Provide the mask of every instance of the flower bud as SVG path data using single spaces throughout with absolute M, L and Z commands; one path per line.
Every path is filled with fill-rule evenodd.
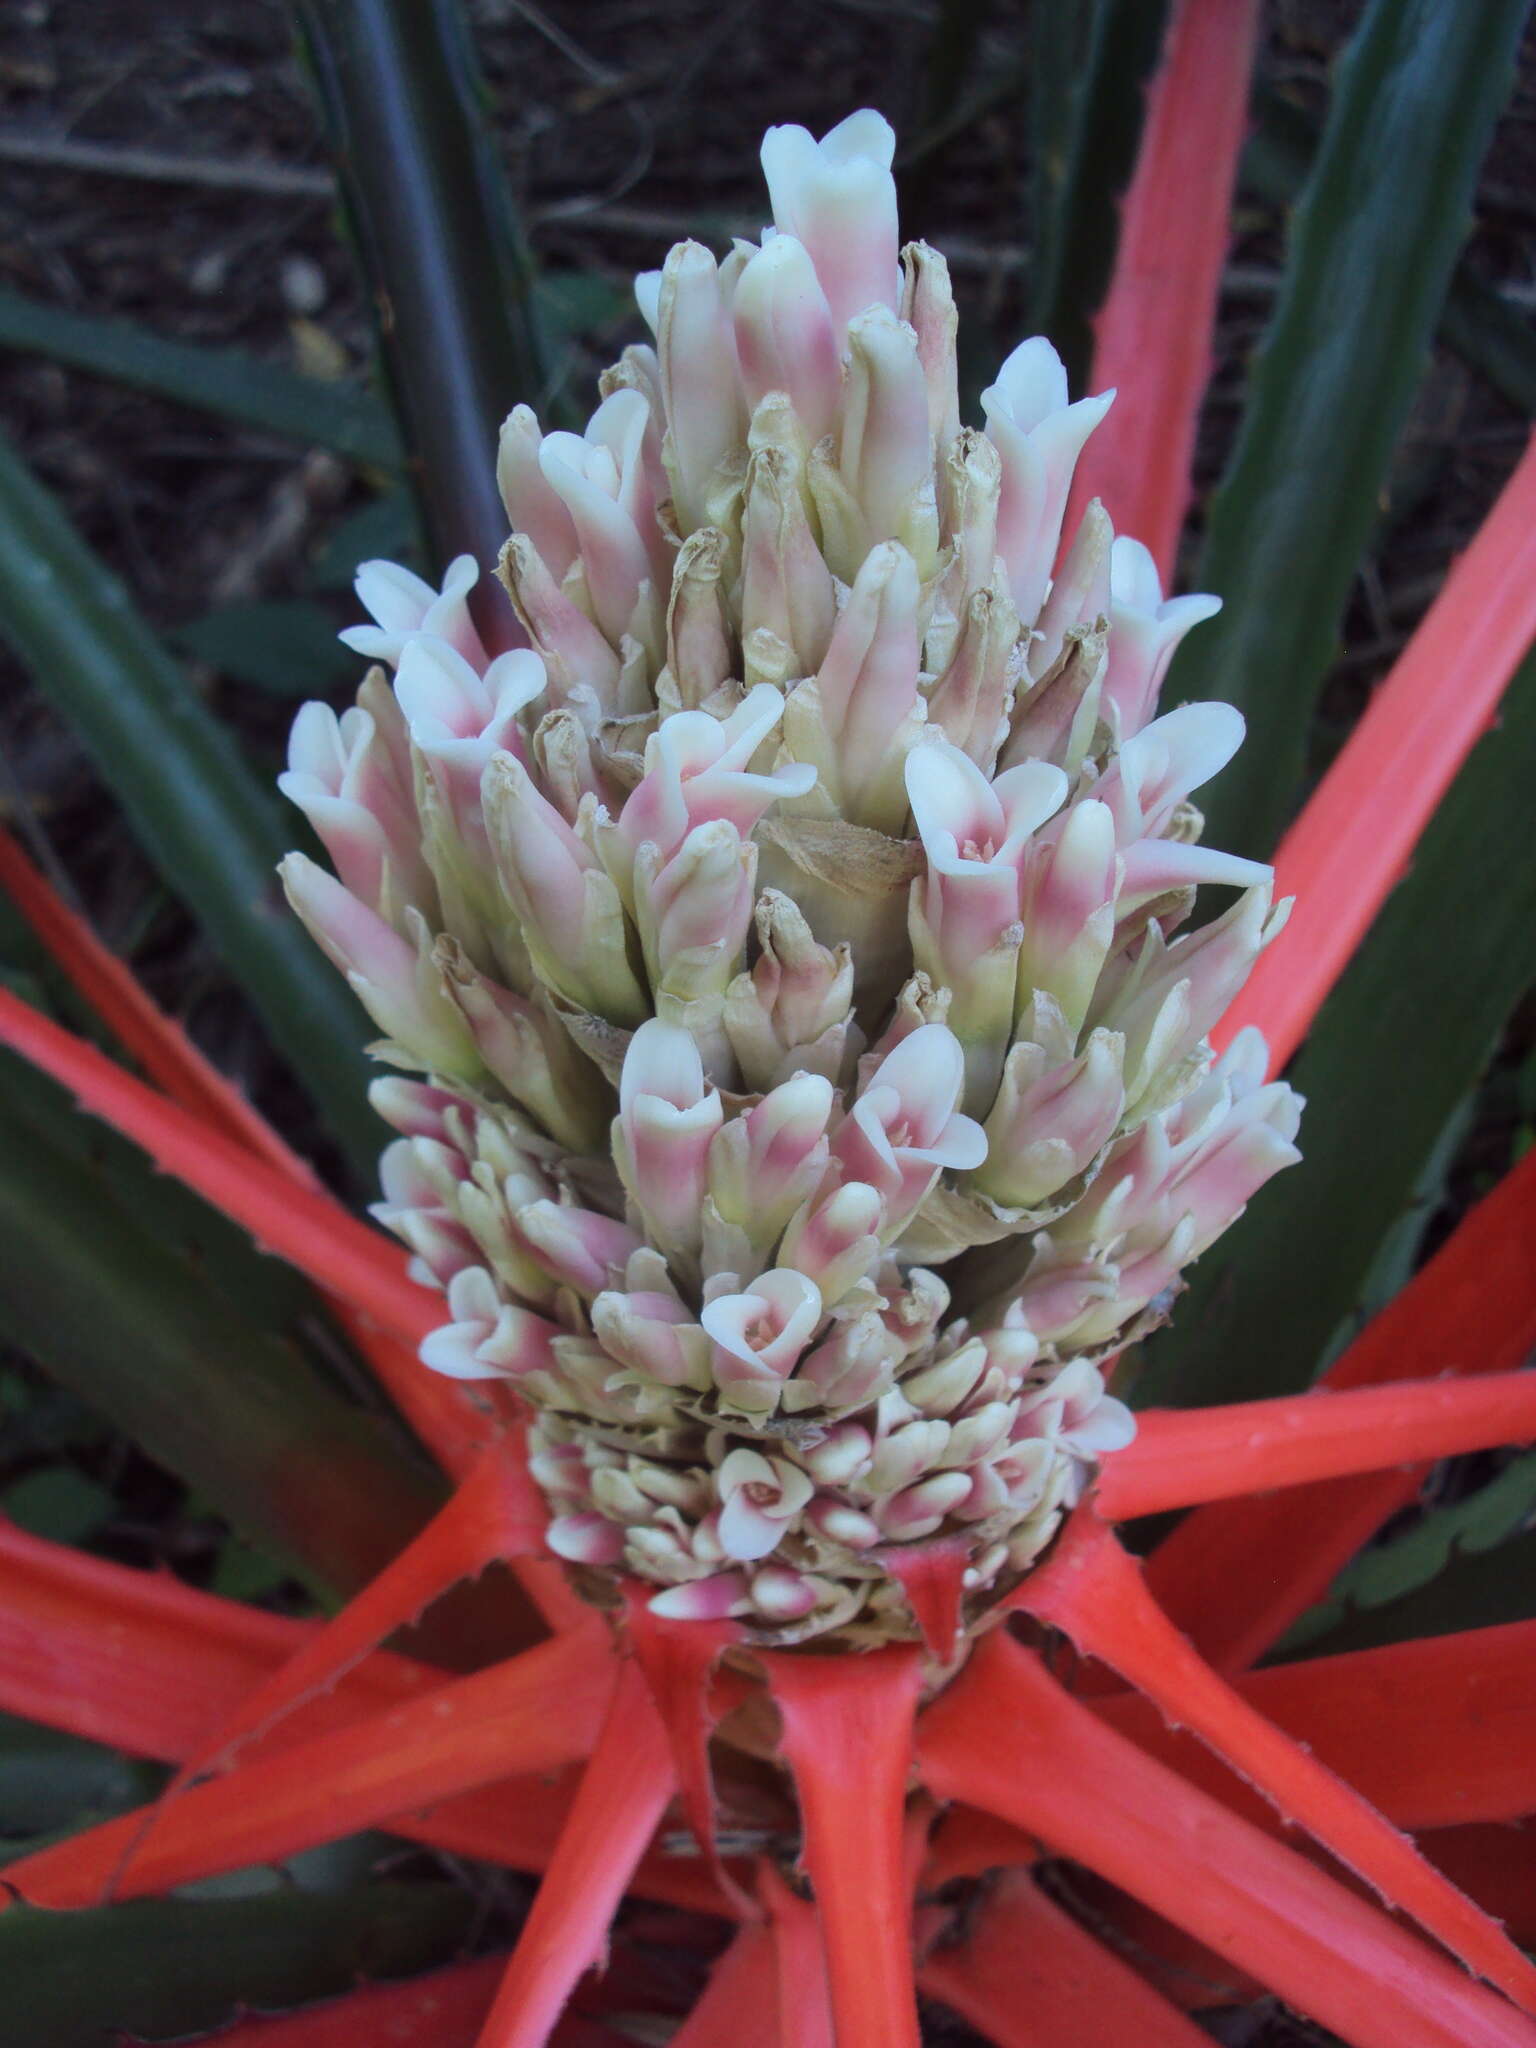
M 733 299 L 735 340 L 747 402 L 753 410 L 772 391 L 787 396 L 808 448 L 823 438 L 833 426 L 842 386 L 841 338 L 809 252 L 792 234 L 781 233 L 769 238 L 748 260 L 737 281 Z
M 697 1046 L 688 1032 L 653 1019 L 641 1025 L 629 1043 L 620 1081 L 620 1112 L 614 1126 L 615 1163 L 652 1236 L 669 1248 L 691 1249 L 699 1242 L 700 1212 L 706 1191 L 709 1147 L 723 1116 L 719 1093 L 707 1087 Z
M 849 369 L 838 462 L 844 481 L 864 516 L 866 547 L 888 539 L 898 541 L 913 555 L 920 576 L 930 575 L 937 559 L 938 521 L 926 385 L 915 333 L 884 306 L 858 314 L 849 327 Z
M 771 128 L 763 140 L 761 158 L 778 233 L 796 237 L 806 248 L 831 309 L 839 342 L 852 317 L 875 303 L 894 308 L 898 286 L 898 238 L 895 187 L 891 171 L 895 139 L 888 122 L 867 108 L 848 117 L 818 141 L 798 125 Z
M 1003 475 L 998 524 L 998 547 L 1008 569 L 1011 594 L 1023 621 L 1033 621 L 1040 611 L 1052 570 L 1075 466 L 1086 440 L 1109 408 L 1113 391 L 1069 405 L 1066 372 L 1050 342 L 1037 336 L 1016 347 L 981 398 L 988 434 L 1002 458 Z
M 986 1124 L 989 1155 L 970 1183 L 997 1204 L 1023 1210 L 1044 1204 L 1091 1164 L 1114 1133 L 1124 1107 L 1123 1064 L 1124 1040 L 1117 1032 L 1094 1030 L 1080 1056 L 1053 1066 L 1043 1046 L 1018 1042 L 1008 1054 L 998 1095 Z
M 629 961 L 626 923 L 618 893 L 594 855 L 534 785 L 521 762 L 509 754 L 497 754 L 486 771 L 483 790 L 484 812 L 498 875 L 544 980 L 568 1000 L 614 1023 L 629 1026 L 643 1021 L 649 1005 Z
M 834 951 L 818 944 L 798 906 L 777 890 L 765 890 L 758 896 L 755 916 L 760 952 L 750 973 L 738 976 L 727 991 L 724 1023 L 748 1088 L 768 1089 L 801 1067 L 836 1081 L 844 1068 L 850 1043 L 853 978 L 851 951 L 845 942 Z
M 688 241 L 673 247 L 663 269 L 658 297 L 656 334 L 661 388 L 668 424 L 668 462 L 679 529 L 685 535 L 706 523 L 710 486 L 743 438 L 745 418 L 731 327 L 714 258 L 699 243 Z

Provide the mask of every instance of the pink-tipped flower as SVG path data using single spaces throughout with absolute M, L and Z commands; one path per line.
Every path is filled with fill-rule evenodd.
M 1009 1053 L 997 1097 L 986 1123 L 989 1151 L 983 1166 L 972 1176 L 972 1184 L 996 1203 L 1025 1210 L 1047 1203 L 1093 1163 L 1115 1132 L 1124 1109 L 1123 1041 L 1117 1033 L 1095 1030 L 1080 1054 L 1054 1064 L 1042 1045 L 1017 1042 Z
M 1055 999 L 1074 1033 L 1088 1012 L 1113 936 L 1120 871 L 1113 815 L 1103 802 L 1081 801 L 1065 814 L 1059 829 L 1032 847 L 1027 860 L 1022 899 L 1024 934 L 1018 965 L 1018 994 L 1021 1009 L 1039 991 Z
M 868 1183 L 880 1193 L 887 1206 L 883 1233 L 888 1241 L 896 1237 L 928 1195 L 942 1171 L 973 1171 L 986 1157 L 987 1141 L 980 1126 L 957 1109 L 965 1081 L 963 1049 L 955 1035 L 942 1025 L 929 1024 L 912 1032 L 870 1073 L 832 1145 L 846 1180 Z
M 811 1199 L 791 1220 L 780 1248 L 780 1260 L 813 1278 L 828 1307 L 836 1307 L 879 1261 L 887 1207 L 880 1190 L 867 1183 L 846 1181 L 824 1197 Z
M 474 1079 L 482 1066 L 460 1014 L 444 992 L 425 925 L 415 912 L 407 917 L 415 942 L 402 936 L 302 853 L 288 854 L 278 868 L 289 902 L 333 964 L 339 969 L 385 1037 L 411 1061 L 446 1075 Z
M 898 233 L 895 185 L 891 172 L 895 143 L 894 132 L 880 114 L 865 109 L 848 117 L 817 141 L 804 128 L 789 125 L 768 130 L 760 154 L 777 230 L 798 239 L 807 250 L 830 306 L 839 340 L 853 317 L 875 303 L 895 308 L 898 291 Z
M 1016 347 L 981 398 L 988 434 L 1002 458 L 1003 477 L 998 519 L 998 547 L 1008 570 L 1011 595 L 1024 622 L 1034 622 L 1046 595 L 1076 463 L 1087 440 L 1112 403 L 1113 391 L 1069 404 L 1066 371 L 1050 342 L 1037 336 Z
M 578 542 L 594 620 L 617 651 L 627 635 L 654 642 L 659 639 L 660 609 L 655 585 L 661 542 L 643 492 L 643 446 L 650 413 L 640 393 L 621 389 L 603 401 L 583 437 L 561 431 L 544 436 L 538 457 L 543 477 L 569 513 Z M 642 608 L 643 589 L 651 592 L 650 604 Z
M 545 674 L 539 656 L 524 648 L 496 657 L 481 674 L 446 642 L 420 633 L 401 652 L 395 692 L 415 747 L 434 774 L 461 840 L 477 851 L 485 845 L 480 783 L 494 753 L 509 751 L 526 760 L 527 748 L 520 722 L 521 716 L 545 691 Z
M 337 717 L 328 705 L 313 701 L 302 706 L 290 734 L 287 771 L 277 780 L 280 791 L 302 810 L 324 844 L 345 887 L 393 924 L 407 902 L 426 912 L 434 907 L 432 882 L 422 858 L 419 822 L 408 782 L 403 781 L 374 715 L 358 703 Z
M 471 555 L 461 555 L 449 565 L 440 592 L 405 567 L 381 559 L 360 563 L 353 582 L 358 598 L 375 622 L 374 626 L 346 628 L 339 636 L 346 645 L 366 658 L 396 666 L 413 635 L 424 632 L 447 643 L 477 670 L 485 669 L 488 654 L 469 614 L 468 596 L 479 580 L 480 569 Z
M 784 1383 L 789 1379 L 823 1316 L 823 1302 L 817 1286 L 803 1273 L 780 1266 L 759 1276 L 746 1293 L 720 1294 L 704 1304 L 699 1319 L 712 1344 L 712 1375 L 723 1407 L 749 1415 L 769 1415 L 777 1408 Z
M 819 944 L 799 908 L 778 891 L 764 889 L 757 899 L 756 918 L 759 954 L 750 972 L 737 978 L 727 992 L 723 1022 L 745 1079 L 752 1088 L 767 1089 L 801 1068 L 838 1080 L 851 1056 L 853 973 L 851 950 L 845 942 L 835 950 Z
M 923 879 L 914 884 L 910 917 L 915 962 L 936 984 L 949 987 L 952 998 L 947 1023 L 965 1046 L 973 1099 L 990 1099 L 1013 1025 L 1026 849 L 1033 835 L 1056 813 L 1068 793 L 1067 776 L 1043 761 L 1026 763 L 989 782 L 964 752 L 938 741 L 917 746 L 906 758 L 906 785 L 927 868 Z
M 551 1326 L 541 1318 L 502 1299 L 490 1274 L 483 1267 L 469 1267 L 456 1274 L 448 1285 L 449 1322 L 425 1338 L 419 1351 L 423 1363 L 443 1376 L 461 1380 L 501 1379 L 513 1381 L 550 1365 Z
M 883 305 L 857 315 L 848 328 L 849 366 L 838 467 L 849 492 L 862 510 L 865 548 L 886 539 L 899 541 L 913 555 L 920 574 L 929 574 L 938 558 L 938 521 L 926 382 L 914 331 Z
M 1212 595 L 1193 594 L 1165 600 L 1154 559 L 1142 542 L 1122 535 L 1113 542 L 1110 572 L 1110 611 L 1111 631 L 1105 701 L 1114 708 L 1124 735 L 1135 734 L 1151 717 L 1161 684 L 1177 647 L 1190 629 L 1219 612 L 1222 600 Z
M 828 1157 L 827 1128 L 836 1092 L 826 1077 L 801 1072 L 775 1087 L 744 1115 L 725 1123 L 713 1139 L 709 1167 L 710 1196 L 722 1217 L 740 1228 L 754 1245 L 772 1246 L 791 1216 L 820 1184 Z
M 629 958 L 628 928 L 617 890 L 595 855 L 535 786 L 523 764 L 508 753 L 493 756 L 482 785 L 484 812 L 498 875 L 545 981 L 566 999 L 616 1024 L 630 1027 L 646 1015 L 646 1000 Z
M 769 773 L 753 772 L 751 762 L 769 742 L 783 714 L 785 701 L 779 691 L 764 683 L 753 689 L 724 721 L 704 711 L 684 711 L 665 721 L 646 747 L 644 774 L 605 840 L 613 869 L 622 886 L 628 885 L 632 864 L 642 845 L 650 843 L 668 860 L 695 826 L 714 820 L 725 820 L 741 835 L 749 834 L 771 804 L 806 794 L 815 785 L 816 769 L 808 763 L 787 763 Z
M 724 1116 L 718 1092 L 707 1085 L 697 1045 L 688 1031 L 652 1019 L 636 1030 L 625 1056 L 620 1084 L 620 1112 L 614 1127 L 615 1159 L 626 1185 L 653 1236 L 666 1247 L 685 1249 L 698 1244 L 702 1204 L 707 1189 L 709 1148 Z
M 911 555 L 896 542 L 884 542 L 867 555 L 834 630 L 812 692 L 803 686 L 791 695 L 786 708 L 786 735 L 797 758 L 813 762 L 847 818 L 894 836 L 900 832 L 907 810 L 903 773 L 904 757 L 922 727 L 922 709 L 919 697 L 918 577 Z
M 716 1533 L 727 1557 L 752 1563 L 769 1555 L 794 1526 L 815 1492 L 812 1480 L 800 1468 L 781 1457 L 768 1457 L 743 1447 L 728 1453 L 715 1474 L 720 1510 Z

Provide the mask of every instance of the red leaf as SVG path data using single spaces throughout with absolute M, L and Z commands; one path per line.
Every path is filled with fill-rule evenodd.
M 815 1657 L 780 1651 L 759 1655 L 783 1723 L 781 1745 L 795 1779 L 804 1830 L 803 1862 L 814 1887 L 826 1945 L 839 2048 L 918 2048 L 911 1957 L 911 1888 L 905 1876 L 902 1822 L 910 1762 L 912 1720 L 921 1679 L 921 1663 L 915 1648 L 896 1646 L 854 1656 Z
M 777 2023 L 776 2048 L 847 2048 L 836 2030 L 829 1991 L 824 1922 L 814 1906 L 796 1895 L 766 1858 L 758 1866 L 758 1890 L 768 1914 L 775 1971 Z
M 1062 1690 L 1030 1653 L 997 1632 L 981 1640 L 964 1671 L 917 1722 L 922 1777 L 940 1797 L 966 1799 L 1045 1839 L 1058 1853 L 1080 1860 L 1361 2048 L 1533 2048 L 1536 2029 L 1517 2011 L 1337 1882 L 1144 1754 Z
M 1268 1038 L 1274 1071 L 1285 1066 L 1384 901 L 1406 868 L 1417 840 L 1476 740 L 1494 724 L 1498 701 L 1536 633 L 1536 447 L 1533 440 L 1501 496 L 1276 854 L 1276 895 L 1295 894 L 1296 904 L 1287 928 L 1263 955 L 1214 1035 L 1221 1046 L 1246 1024 L 1257 1024 Z
M 777 1951 L 775 1940 L 766 1925 L 743 1926 L 713 1970 L 708 1985 L 688 2019 L 673 2037 L 669 2048 L 780 2048 Z M 813 2048 L 808 2035 L 803 2048 Z M 829 2031 L 822 2038 L 830 2043 Z
M 216 2036 L 221 2048 L 359 2048 L 360 2043 L 388 2044 L 388 2048 L 473 2048 L 477 2029 L 488 2009 L 505 1958 L 488 1956 L 398 1983 L 372 1984 L 322 2005 L 275 2017 L 249 2019 Z M 574 2038 L 567 2048 L 579 2048 Z
M 626 1588 L 626 1609 L 631 1645 L 668 1738 L 685 1816 L 712 1877 L 739 1917 L 756 1918 L 758 1907 L 725 1868 L 718 1853 L 715 1803 L 708 1749 L 715 1718 L 710 1682 L 723 1651 L 741 1639 L 742 1629 L 735 1623 L 672 1620 L 654 1613 L 648 1604 L 655 1588 L 635 1582 Z
M 1236 1687 L 1254 1708 L 1309 1748 L 1399 1825 L 1415 1830 L 1471 1821 L 1506 1821 L 1536 1811 L 1536 1621 L 1472 1631 L 1274 1667 L 1242 1677 Z M 1188 1738 L 1171 1735 L 1143 1702 L 1127 1698 L 1094 1703 L 1117 1728 L 1230 1799 L 1238 1789 Z
M 1491 1914 L 1506 1923 L 1509 1933 L 1526 1948 L 1536 1947 L 1536 1826 L 1482 1824 L 1426 1831 L 1420 1845 L 1428 1857 Z
M 1219 1503 L 1196 1510 L 1158 1547 L 1148 1567 L 1148 1581 L 1161 1606 L 1191 1634 L 1209 1660 L 1221 1668 L 1243 1668 L 1255 1661 L 1326 1590 L 1338 1571 L 1388 1517 L 1415 1497 L 1427 1467 L 1418 1466 L 1311 1484 L 1272 1496 Z M 1325 1377 L 1332 1390 L 1391 1382 L 1431 1373 L 1503 1372 L 1520 1367 L 1536 1345 L 1536 1264 L 1529 1250 L 1536 1230 L 1536 1151 L 1532 1151 L 1469 1213 L 1429 1263 L 1364 1329 Z
M 1232 1496 L 1530 1440 L 1536 1433 L 1536 1372 L 1441 1379 L 1336 1392 L 1321 1388 L 1302 1395 L 1193 1411 L 1151 1410 L 1141 1412 L 1135 1442 L 1106 1458 L 1097 1482 L 1096 1503 L 1104 1519 L 1119 1520 Z
M 411 1342 L 418 1342 L 442 1321 L 442 1297 L 407 1277 L 403 1252 L 326 1196 L 301 1185 L 154 1092 L 94 1048 L 52 1023 L 6 990 L 0 988 L 0 1039 L 78 1095 L 84 1105 L 149 1152 L 153 1159 L 251 1231 L 257 1241 Z M 527 1345 L 537 1351 L 554 1327 L 530 1312 L 522 1328 Z M 488 1423 L 475 1417 L 478 1444 L 485 1442 Z
M 611 1917 L 676 1785 L 666 1736 L 637 1665 L 626 1659 L 619 1661 L 602 1732 L 479 2041 L 479 2048 L 542 2048 L 576 1982 L 602 1957 Z
M 1054 1904 L 1025 1870 L 1005 1873 L 988 1888 L 982 1910 L 967 1923 L 963 1940 L 936 1948 L 918 1971 L 922 1991 L 947 2005 L 1001 2048 L 1155 2048 L 1209 2048 L 1210 2037 L 1154 1991 L 1138 1973 Z
M 590 1630 L 561 1636 L 504 1663 L 249 1763 L 225 1777 L 194 1786 L 161 1809 L 152 1805 L 12 1864 L 6 1874 L 21 1895 L 34 1903 L 61 1907 L 93 1903 L 106 1891 L 119 1898 L 143 1895 L 251 1863 L 270 1862 L 509 1775 L 552 1769 L 583 1754 L 594 1741 L 613 1673 L 607 1638 L 595 1621 Z
M 541 1544 L 548 1516 L 546 1508 L 523 1463 L 520 1443 L 504 1442 L 488 1451 L 437 1515 L 382 1572 L 245 1699 L 187 1769 L 198 1776 L 214 1768 L 228 1768 L 233 1753 L 249 1736 L 266 1729 L 304 1700 L 332 1684 L 397 1629 L 411 1625 L 433 1601 L 463 1579 L 475 1577 L 491 1563 Z
M 1151 1700 L 1172 1726 L 1186 1726 L 1268 1798 L 1282 1816 L 1300 1826 L 1375 1889 L 1388 1905 L 1412 1916 L 1464 1962 L 1530 2010 L 1536 2010 L 1536 1972 L 1497 1926 L 1429 1864 L 1359 1793 L 1268 1720 L 1210 1669 L 1155 1605 L 1143 1584 L 1139 1568 L 1089 1508 L 1079 1508 L 1045 1566 L 1027 1577 L 1010 1602 L 1068 1634 L 1081 1653 L 1102 1659 Z
M 98 939 L 87 923 L 64 902 L 9 834 L 0 829 L 0 884 L 67 978 L 113 1032 L 121 1045 L 160 1089 L 207 1124 L 302 1179 L 309 1179 L 309 1169 L 242 1095 L 203 1055 L 181 1026 L 161 1011 L 127 966 Z
M 130 972 L 62 900 L 9 836 L 0 831 L 0 882 L 75 987 L 113 1031 L 123 1047 L 165 1093 L 209 1130 L 240 1144 L 314 1193 L 324 1194 L 311 1169 L 203 1055 L 177 1023 L 162 1012 Z M 334 1303 L 340 1320 L 394 1399 L 450 1472 L 458 1474 L 466 1467 L 482 1429 L 464 1390 L 422 1370 L 413 1350 L 372 1325 L 344 1302 Z
M 930 1655 L 942 1665 L 954 1658 L 960 1631 L 964 1576 L 969 1559 L 969 1544 L 965 1537 L 948 1537 L 935 1541 L 896 1545 L 879 1553 L 879 1559 L 899 1582 Z
M 1167 29 L 1162 62 L 1151 84 L 1136 168 L 1123 206 L 1115 270 L 1097 322 L 1092 386 L 1118 390 L 1111 428 L 1090 440 L 1078 468 L 1065 530 L 1071 533 L 1091 497 L 1102 497 L 1118 531 L 1132 533 L 1149 547 L 1167 586 L 1192 488 L 1190 475 L 1196 426 L 1212 367 L 1212 341 L 1220 279 L 1230 237 L 1230 213 L 1239 151 L 1245 134 L 1258 13 L 1257 0 L 1178 0 Z

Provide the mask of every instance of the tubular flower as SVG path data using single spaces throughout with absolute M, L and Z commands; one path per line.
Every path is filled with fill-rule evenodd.
M 651 1583 L 660 1615 L 732 1621 L 756 1642 L 916 1640 L 921 1559 L 957 1558 L 964 1624 L 982 1627 L 1134 1424 L 1103 1378 L 1116 1352 L 1167 1315 L 1185 1269 L 1295 1153 L 1298 1105 L 1247 1033 L 1217 1062 L 1207 1036 L 1277 926 L 1269 869 L 1202 848 L 1192 794 L 1241 743 L 1238 713 L 1209 704 L 1153 715 L 1172 648 L 1215 600 L 1164 597 L 1149 555 L 1092 503 L 1074 535 L 1061 534 L 1076 462 L 1113 394 L 1072 401 L 1050 343 L 1025 340 L 983 395 L 984 430 L 959 422 L 953 301 L 943 258 L 921 244 L 898 251 L 890 128 L 863 111 L 822 139 L 778 128 L 762 147 L 774 226 L 721 261 L 688 242 L 636 288 L 656 344 L 627 350 L 584 434 L 545 433 L 524 406 L 503 427 L 497 471 L 513 532 L 497 566 L 528 645 L 490 660 L 467 608 L 476 565 L 455 562 L 440 593 L 386 563 L 363 568 L 358 594 L 377 622 L 348 636 L 378 666 L 345 716 L 304 708 L 284 785 L 326 840 L 341 880 L 292 859 L 292 900 L 387 1035 L 384 1056 L 424 1078 L 381 1082 L 374 1099 L 394 1129 L 378 1214 L 448 1299 L 424 1362 L 459 1379 L 503 1379 L 532 1404 L 531 1471 L 552 1510 L 549 1543 L 590 1598 L 611 1604 L 621 1575 Z M 1189 923 L 1199 887 L 1238 892 L 1218 916 Z

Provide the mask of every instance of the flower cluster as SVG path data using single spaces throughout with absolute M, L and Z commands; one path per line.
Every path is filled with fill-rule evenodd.
M 1193 795 L 1241 743 L 1239 715 L 1213 703 L 1152 715 L 1173 648 L 1215 602 L 1164 598 L 1150 557 L 1094 504 L 1061 550 L 1073 466 L 1112 394 L 1069 403 L 1062 364 L 1045 340 L 1025 341 L 983 395 L 985 431 L 960 425 L 953 302 L 943 259 L 921 243 L 898 250 L 890 128 L 864 111 L 822 138 L 777 128 L 762 147 L 775 226 L 721 260 L 686 242 L 637 287 L 655 345 L 626 349 L 584 434 L 545 432 L 523 406 L 503 426 L 497 468 L 512 533 L 498 565 L 527 645 L 489 654 L 468 605 L 477 565 L 455 561 L 440 592 L 387 563 L 363 568 L 358 593 L 376 623 L 345 636 L 374 666 L 347 713 L 304 707 L 283 784 L 327 844 L 336 878 L 295 854 L 283 866 L 291 901 L 384 1033 L 379 1056 L 427 1078 L 380 1080 L 373 1100 L 393 1129 L 378 1212 L 448 1299 L 424 1361 L 455 1378 L 506 1380 L 534 1405 L 533 1471 L 552 1505 L 551 1545 L 596 1593 L 621 1572 L 653 1582 L 664 1614 L 736 1617 L 767 1641 L 914 1635 L 903 1574 L 925 1545 L 960 1553 L 971 1620 L 1035 1558 L 1100 1456 L 1129 1440 L 1131 1416 L 1103 1387 L 1102 1363 L 1165 1315 L 1182 1273 L 1294 1152 L 1298 1106 L 1250 1032 L 1214 1061 L 1207 1036 L 1276 927 L 1267 868 L 1202 847 Z M 1198 886 L 1237 892 L 1219 916 L 1189 924 Z

